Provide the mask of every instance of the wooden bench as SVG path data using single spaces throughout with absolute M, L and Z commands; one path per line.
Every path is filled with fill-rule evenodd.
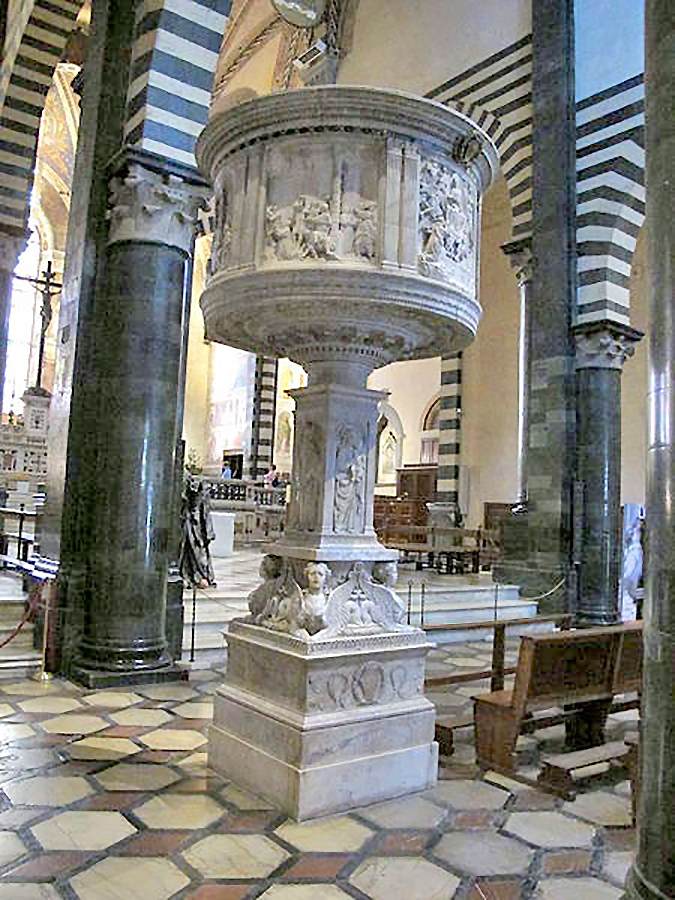
M 478 696 L 474 701 L 474 719 L 477 760 L 480 768 L 513 773 L 515 745 L 525 719 L 532 712 L 556 706 L 571 707 L 574 713 L 566 722 L 568 744 L 573 751 L 599 745 L 603 742 L 605 721 L 615 695 L 639 690 L 641 681 L 642 645 L 642 622 L 634 622 L 621 625 L 548 634 L 527 635 L 522 638 L 513 690 L 501 690 Z

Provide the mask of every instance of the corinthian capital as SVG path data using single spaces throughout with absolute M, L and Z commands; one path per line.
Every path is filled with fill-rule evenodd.
M 576 346 L 576 356 L 575 363 L 576 369 L 591 368 L 622 369 L 624 362 L 634 354 L 636 344 L 643 338 L 643 333 L 626 325 L 608 320 L 575 326 L 573 330 Z
M 110 184 L 108 244 L 124 241 L 143 241 L 177 247 L 186 252 L 191 252 L 198 212 L 205 204 L 209 192 L 205 188 L 197 187 L 171 174 L 164 175 L 152 171 L 137 163 L 130 163 L 125 175 L 113 177 Z
M 519 288 L 532 281 L 533 273 L 533 267 L 531 247 L 531 238 L 523 238 L 502 245 L 501 249 L 508 258 L 512 268 L 514 270 Z

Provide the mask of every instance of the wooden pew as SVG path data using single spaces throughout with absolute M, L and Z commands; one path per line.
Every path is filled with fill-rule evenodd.
M 572 705 L 576 714 L 568 720 L 568 742 L 574 751 L 598 745 L 603 742 L 605 721 L 614 695 L 639 690 L 641 678 L 642 640 L 642 622 L 634 622 L 621 625 L 549 634 L 528 635 L 522 638 L 513 690 L 496 691 L 476 697 L 474 701 L 474 720 L 477 760 L 480 768 L 513 773 L 515 761 L 514 752 L 517 739 L 526 716 L 534 711 L 562 705 Z

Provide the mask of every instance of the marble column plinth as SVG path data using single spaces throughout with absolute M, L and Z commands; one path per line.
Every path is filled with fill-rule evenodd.
M 615 624 L 620 620 L 618 593 L 622 554 L 620 493 L 621 489 L 621 371 L 625 358 L 634 352 L 634 345 L 642 336 L 641 332 L 613 322 L 597 322 L 575 328 L 577 347 L 577 482 L 580 507 L 576 514 L 580 562 L 578 572 L 576 619 L 580 626 L 599 626 Z
M 675 765 L 673 682 L 674 664 L 673 658 L 675 581 L 675 331 L 673 295 L 673 166 L 675 158 L 675 121 L 672 114 L 672 84 L 675 53 L 672 19 L 673 8 L 670 0 L 646 0 L 646 61 L 645 86 L 646 154 L 647 246 L 649 282 L 649 374 L 646 521 L 648 554 L 645 575 L 644 632 L 644 667 L 641 716 L 640 762 L 641 789 L 637 811 L 637 855 L 628 877 L 626 897 L 630 900 L 663 900 L 672 896 L 675 883 L 675 806 L 673 773 Z
M 179 248 L 131 241 L 112 244 L 107 253 L 106 312 L 97 343 L 97 375 L 99 392 L 97 470 L 88 476 L 95 479 L 100 499 L 96 513 L 82 633 L 71 675 L 78 680 L 96 686 L 177 676 L 166 647 L 166 607 L 169 542 L 172 524 L 175 426 L 181 340 L 181 324 L 187 255 Z
M 432 787 L 437 777 L 438 746 L 434 741 L 435 707 L 423 696 L 424 660 L 431 646 L 421 630 L 321 640 L 310 642 L 235 620 L 228 631 L 228 667 L 225 681 L 214 697 L 214 720 L 209 732 L 209 767 L 264 797 L 293 818 L 301 820 L 334 813 Z

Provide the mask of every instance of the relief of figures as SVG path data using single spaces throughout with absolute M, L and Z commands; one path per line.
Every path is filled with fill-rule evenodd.
M 288 516 L 288 526 L 298 531 L 315 531 L 318 525 L 319 506 L 321 501 L 322 461 L 322 436 L 320 427 L 313 422 L 303 422 L 298 431 L 297 442 L 297 452 L 295 457 L 291 499 Z
M 215 204 L 215 216 L 212 248 L 208 268 L 209 276 L 226 267 L 232 243 L 232 230 L 227 220 L 227 199 L 224 192 L 216 195 Z
M 336 470 L 334 490 L 333 527 L 337 533 L 362 533 L 365 528 L 365 501 L 367 470 L 367 434 L 358 434 L 351 428 L 343 426 L 339 433 L 336 454 Z
M 283 207 L 268 205 L 266 212 L 266 242 L 268 259 L 283 261 L 311 259 L 335 260 L 341 258 L 355 257 L 369 261 L 375 260 L 377 241 L 377 203 L 360 199 L 349 209 L 343 210 L 339 215 L 335 214 L 330 200 L 303 194 L 291 206 Z
M 420 191 L 420 269 L 422 273 L 431 277 L 444 279 L 455 273 L 457 264 L 464 264 L 473 260 L 475 253 L 475 239 L 474 204 L 469 185 L 457 173 L 434 162 L 427 162 L 423 164 Z

